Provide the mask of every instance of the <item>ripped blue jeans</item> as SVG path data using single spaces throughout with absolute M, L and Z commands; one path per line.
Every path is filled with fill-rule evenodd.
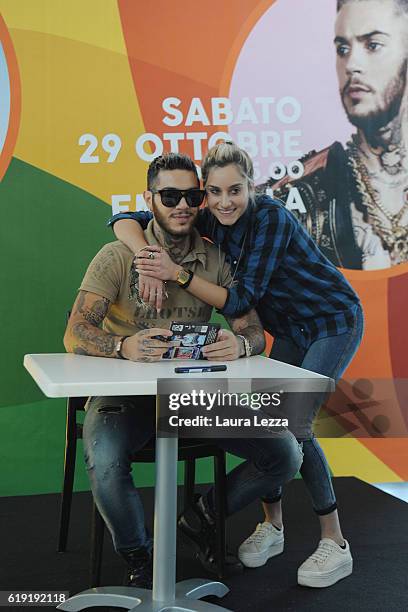
M 338 381 L 351 361 L 360 344 L 364 328 L 364 320 L 362 308 L 359 304 L 355 310 L 354 323 L 347 332 L 317 340 L 306 349 L 299 348 L 294 342 L 287 338 L 276 338 L 271 351 L 270 358 L 303 368 L 329 377 Z M 328 463 L 323 451 L 313 434 L 312 436 L 306 439 L 298 439 L 302 443 L 304 458 L 300 472 L 310 495 L 315 512 L 319 515 L 325 515 L 334 511 L 337 507 L 337 502 L 331 479 L 331 475 Z M 262 502 L 271 503 L 280 501 L 283 489 L 279 488 L 262 497 Z M 318 403 L 311 406 L 313 414 L 308 415 L 311 423 L 320 407 Z
M 112 536 L 116 551 L 128 551 L 142 546 L 151 547 L 151 539 L 145 528 L 144 511 L 138 491 L 134 485 L 131 473 L 131 459 L 133 454 L 145 446 L 155 434 L 155 397 L 135 396 L 117 397 L 93 397 L 88 400 L 83 432 L 85 461 L 95 502 Z M 299 445 L 292 433 L 286 430 L 272 438 L 215 440 L 217 444 L 246 460 L 227 475 L 227 513 L 232 514 L 261 496 L 292 479 L 301 465 L 302 455 Z M 208 494 L 212 499 L 213 493 L 211 488 Z M 135 464 L 141 470 L 143 464 Z

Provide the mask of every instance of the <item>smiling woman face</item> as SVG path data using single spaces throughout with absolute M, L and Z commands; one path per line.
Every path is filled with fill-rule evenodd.
M 247 208 L 249 200 L 249 187 L 248 180 L 241 173 L 237 165 L 233 163 L 222 167 L 214 167 L 209 170 L 208 177 L 205 186 L 207 194 L 207 205 L 210 210 L 222 225 L 233 225 L 240 218 Z

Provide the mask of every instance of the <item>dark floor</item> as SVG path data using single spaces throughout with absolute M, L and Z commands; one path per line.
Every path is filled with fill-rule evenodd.
M 311 589 L 298 586 L 296 582 L 296 568 L 314 549 L 318 541 L 318 522 L 312 511 L 303 483 L 295 480 L 285 489 L 284 508 L 286 535 L 285 552 L 267 563 L 264 567 L 252 570 L 245 570 L 245 574 L 226 580 L 231 592 L 222 600 L 222 605 L 236 612 L 290 611 L 361 612 L 408 611 L 408 505 L 354 478 L 336 478 L 335 487 L 340 502 L 344 533 L 351 543 L 355 569 L 352 576 L 327 589 Z M 69 542 L 69 551 L 62 554 L 56 553 L 56 537 L 58 517 L 58 495 L 2 498 L 0 506 L 0 590 L 67 590 L 73 594 L 88 587 L 88 570 L 90 511 L 91 506 L 89 493 L 75 494 Z M 256 503 L 228 521 L 228 539 L 230 549 L 235 550 L 241 541 L 250 533 L 261 518 L 260 504 Z M 107 585 L 120 585 L 123 575 L 122 562 L 113 551 L 110 540 L 107 536 L 104 556 L 102 584 Z M 180 546 L 178 553 L 178 579 L 203 576 L 204 572 L 187 548 Z M 142 490 L 147 516 L 152 517 L 152 489 Z

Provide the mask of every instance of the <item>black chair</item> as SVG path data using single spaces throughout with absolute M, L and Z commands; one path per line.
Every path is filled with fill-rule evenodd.
M 204 457 L 213 457 L 214 463 L 215 498 L 216 508 L 217 558 L 217 572 L 220 579 L 224 578 L 226 546 L 226 537 L 225 523 L 226 515 L 226 476 L 225 453 L 222 449 L 204 440 L 180 439 L 179 444 L 178 459 L 185 461 L 184 498 L 185 507 L 192 503 L 194 497 L 195 475 L 195 460 Z M 61 495 L 58 552 L 66 551 L 70 517 L 76 457 L 77 440 L 82 437 L 82 425 L 78 420 L 78 416 L 84 409 L 87 398 L 83 397 L 67 398 L 66 432 L 63 489 Z M 94 502 L 93 504 L 91 536 L 90 578 L 90 587 L 100 586 L 104 531 L 104 522 Z M 134 455 L 131 462 L 155 462 L 155 447 L 148 445 Z

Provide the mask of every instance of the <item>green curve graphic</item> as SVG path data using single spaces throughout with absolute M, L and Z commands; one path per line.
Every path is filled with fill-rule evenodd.
M 2 468 L 0 483 L 0 495 L 17 495 L 60 491 L 62 476 L 65 418 L 65 400 L 47 400 L 23 367 L 23 355 L 32 352 L 60 352 L 64 350 L 62 339 L 65 323 L 65 314 L 72 304 L 80 281 L 88 264 L 101 245 L 113 238 L 112 231 L 104 226 L 111 210 L 106 204 L 82 190 L 28 164 L 14 158 L 0 186 L 0 198 L 2 218 L 0 247 L 2 264 L 0 274 L 3 298 L 0 303 L 2 325 L 0 359 L 1 384 L 0 411 L 0 453 Z M 82 461 L 78 461 L 76 488 L 83 489 L 89 487 Z
M 80 189 L 30 165 L 14 158 L 4 179 L 0 184 L 0 197 L 2 218 L 0 247 L 2 264 L 0 272 L 0 278 L 4 296 L 0 304 L 2 349 L 0 355 L 1 389 L 0 406 L 27 403 L 42 399 L 43 395 L 22 367 L 24 353 L 37 352 L 60 352 L 64 350 L 62 340 L 65 324 L 65 313 L 71 307 L 84 272 L 91 259 L 103 244 L 113 239 L 113 233 L 105 226 L 111 210 L 105 203 Z

